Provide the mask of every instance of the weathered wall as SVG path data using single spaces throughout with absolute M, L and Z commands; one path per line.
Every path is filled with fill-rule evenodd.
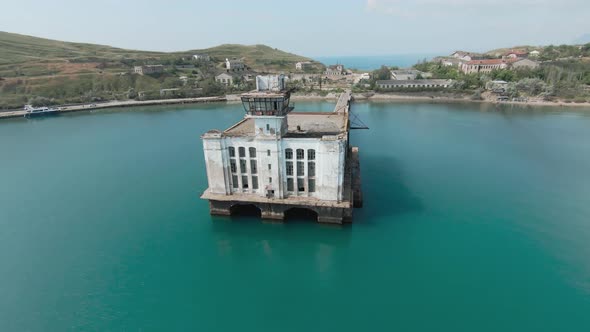
M 203 146 L 209 190 L 213 193 L 225 194 L 229 194 L 228 171 L 227 152 L 222 140 L 218 134 L 207 134 L 203 136 Z
M 342 200 L 342 191 L 347 142 L 344 136 L 326 136 L 322 138 L 285 138 L 280 140 L 263 137 L 222 137 L 218 136 L 210 137 L 206 134 L 203 139 L 206 168 L 210 192 L 223 194 L 240 193 L 255 194 L 262 197 L 266 196 L 268 190 L 274 190 L 276 198 L 285 198 L 291 196 L 307 196 L 325 200 L 337 201 Z M 287 180 L 285 150 L 291 148 L 293 153 L 294 181 L 294 188 L 293 192 L 287 192 Z M 310 161 L 306 152 L 312 148 L 316 153 L 315 161 L 315 192 L 309 192 L 308 182 L 310 178 L 308 166 Z M 233 146 L 236 152 L 237 189 L 233 184 L 230 168 L 230 160 L 228 147 Z M 297 177 L 303 178 L 305 185 L 305 191 L 299 191 L 297 187 Z M 303 174 L 297 174 L 297 161 L 303 162 L 305 167 Z M 245 159 L 247 172 L 243 174 L 240 171 L 240 159 Z M 304 149 L 304 159 L 298 160 L 296 156 L 297 149 Z M 258 189 L 252 189 L 252 177 L 258 177 Z M 246 158 L 239 158 L 239 147 L 244 147 L 246 154 Z M 249 154 L 249 147 L 254 147 L 256 151 L 256 158 L 251 158 Z M 253 173 L 250 160 L 256 160 L 257 172 Z M 249 184 L 248 188 L 244 188 L 242 175 L 246 175 Z
M 319 206 L 308 206 L 300 205 L 260 203 L 252 203 L 239 201 L 210 201 L 210 213 L 213 215 L 218 215 L 227 216 L 231 215 L 232 207 L 236 205 L 255 205 L 261 212 L 261 217 L 264 219 L 279 220 L 284 220 L 285 212 L 294 208 L 301 208 L 308 209 L 315 212 L 317 215 L 317 222 L 324 223 L 330 223 L 339 224 L 352 221 L 352 207 L 348 208 L 323 207 Z

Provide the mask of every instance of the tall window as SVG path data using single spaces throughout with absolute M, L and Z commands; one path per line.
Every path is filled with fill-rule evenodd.
M 311 192 L 315 192 L 315 179 L 309 179 L 308 182 L 308 191 Z
M 239 147 L 239 157 L 243 158 L 244 156 L 245 158 L 245 148 L 243 147 Z
M 298 161 L 297 164 L 297 176 L 304 176 L 304 162 L 300 161 Z
M 302 149 L 298 149 L 296 150 L 297 154 L 297 159 L 304 159 L 304 150 Z
M 256 176 L 252 176 L 252 188 L 253 190 L 257 190 L 259 188 L 258 185 L 258 177 Z
M 230 147 L 228 148 L 229 154 L 230 157 L 235 157 L 235 149 L 234 147 Z
M 310 177 L 314 177 L 315 175 L 315 162 L 308 162 L 308 176 Z
M 250 160 L 250 164 L 251 172 L 252 174 L 256 174 L 257 172 L 257 161 L 255 160 Z
M 238 181 L 238 177 L 237 175 L 233 175 L 232 178 L 232 184 L 233 188 L 237 189 L 239 186 Z
M 242 176 L 242 187 L 245 189 L 249 188 L 248 187 L 248 177 L 246 176 Z
M 305 190 L 304 184 L 304 180 L 303 178 L 299 178 L 297 179 L 297 183 L 298 191 L 300 192 L 304 192 Z
M 271 156 L 271 150 L 267 150 L 267 156 Z
M 240 172 L 243 173 L 247 173 L 246 166 L 246 160 L 240 160 Z
M 287 191 L 291 192 L 294 191 L 294 182 L 293 178 L 287 178 Z
M 285 152 L 285 158 L 288 159 L 293 159 L 293 150 L 291 149 L 286 149 Z
M 237 172 L 236 163 L 235 159 L 230 159 L 230 168 L 232 173 L 236 173 Z
M 286 172 L 287 176 L 292 176 L 293 174 L 293 163 L 292 161 L 288 161 L 287 163 L 286 161 Z
M 315 150 L 313 149 L 308 149 L 308 160 L 315 160 Z
M 257 148 L 251 147 L 249 149 L 249 154 L 250 158 L 256 158 L 256 149 Z

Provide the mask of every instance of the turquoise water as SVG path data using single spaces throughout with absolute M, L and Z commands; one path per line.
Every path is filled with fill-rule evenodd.
M 391 66 L 397 66 L 401 68 L 408 68 L 426 59 L 430 59 L 438 55 L 436 54 L 398 54 L 396 55 L 364 56 L 324 56 L 314 57 L 314 60 L 324 63 L 326 65 L 331 65 L 339 63 L 344 65 L 347 68 L 370 71 L 372 70 L 379 69 L 382 65 Z
M 81 113 L 31 120 L 15 119 L 0 121 L 0 331 L 335 331 L 590 331 L 590 113 L 565 109 L 501 109 L 473 104 L 402 104 L 357 103 L 353 109 L 371 129 L 352 132 L 351 141 L 360 147 L 366 207 L 355 211 L 355 224 L 343 227 L 323 226 L 305 220 L 273 225 L 249 218 L 235 219 L 208 216 L 208 203 L 197 198 L 206 182 L 199 135 L 211 128 L 226 128 L 242 116 L 241 106 L 220 104 Z M 298 110 L 331 109 L 328 103 L 297 103 Z

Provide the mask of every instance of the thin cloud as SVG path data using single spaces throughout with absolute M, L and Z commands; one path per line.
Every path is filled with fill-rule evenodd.
M 518 10 L 527 13 L 534 10 L 557 11 L 583 11 L 590 8 L 590 6 L 587 0 L 564 0 L 557 2 L 553 0 L 480 0 L 476 1 L 472 0 L 414 0 L 410 1 L 398 0 L 366 0 L 366 7 L 369 11 L 405 17 L 432 16 L 438 16 L 446 14 L 461 14 L 457 11 L 477 11 L 481 14 L 502 13 Z

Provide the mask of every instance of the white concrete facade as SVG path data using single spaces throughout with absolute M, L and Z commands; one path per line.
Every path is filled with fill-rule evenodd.
M 232 86 L 233 84 L 233 76 L 230 75 L 225 73 L 222 73 L 214 77 L 216 81 L 216 82 L 220 83 L 223 85 L 228 86 Z
M 252 136 L 226 136 L 219 132 L 209 132 L 203 136 L 204 152 L 210 193 L 227 195 L 242 194 L 284 199 L 295 196 L 313 197 L 321 200 L 336 201 L 342 200 L 346 152 L 348 144 L 346 135 L 327 135 L 320 137 L 282 137 L 286 127 L 286 118 L 273 121 L 265 121 L 259 117 L 256 121 L 256 134 Z M 269 131 L 265 124 L 269 124 Z

